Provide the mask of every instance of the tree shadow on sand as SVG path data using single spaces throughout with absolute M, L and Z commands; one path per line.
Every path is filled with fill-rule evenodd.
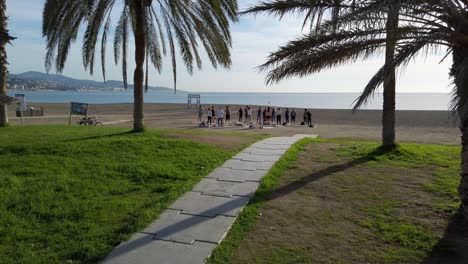
M 419 264 L 468 264 L 468 228 L 466 223 L 461 214 L 462 213 L 458 213 L 453 215 L 445 231 L 444 235 L 432 249 L 428 256 Z

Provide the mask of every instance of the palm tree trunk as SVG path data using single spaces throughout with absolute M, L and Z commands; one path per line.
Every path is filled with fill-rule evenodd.
M 459 187 L 459 194 L 461 201 L 460 211 L 468 224 L 468 120 L 464 120 L 462 127 L 461 125 L 462 138 L 462 142 L 461 165 L 462 169 L 461 176 L 461 181 Z
M 460 48 L 453 48 L 453 65 L 450 74 L 454 79 L 454 81 L 457 100 L 460 102 L 458 108 L 458 115 L 460 119 L 460 128 L 462 136 L 461 139 L 462 148 L 461 155 L 461 181 L 458 189 L 461 202 L 460 211 L 468 224 L 468 114 L 465 109 L 468 104 L 468 81 L 466 77 L 468 74 L 468 47 Z
M 385 147 L 395 147 L 395 106 L 396 84 L 396 78 L 395 67 L 391 66 L 394 60 L 395 49 L 397 38 L 397 32 L 399 16 L 399 12 L 401 4 L 401 0 L 393 0 L 389 9 L 386 27 L 387 27 L 387 34 L 386 49 L 385 64 L 390 66 L 387 71 L 384 80 L 383 104 L 382 129 L 382 145 Z
M 7 66 L 7 62 L 6 43 L 0 40 L 0 95 L 7 95 L 7 86 L 6 88 L 7 82 L 8 73 Z M 0 32 L 6 32 L 7 28 L 6 5 L 6 0 L 0 0 Z M 7 105 L 0 105 L 0 127 L 8 125 Z
M 135 38 L 135 57 L 136 67 L 134 73 L 134 118 L 133 129 L 136 133 L 144 130 L 143 118 L 144 118 L 143 110 L 144 100 L 144 65 L 146 49 L 145 28 L 145 12 L 144 1 L 134 0 L 135 10 L 135 28 L 134 32 Z

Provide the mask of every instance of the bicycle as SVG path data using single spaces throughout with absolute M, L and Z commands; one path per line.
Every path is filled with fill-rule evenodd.
M 102 126 L 102 123 L 98 121 L 97 120 L 95 116 L 91 116 L 93 117 L 85 117 L 78 121 L 79 126 L 80 125 L 89 126 Z

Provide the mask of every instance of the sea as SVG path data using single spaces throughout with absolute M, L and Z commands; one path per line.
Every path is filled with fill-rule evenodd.
M 200 95 L 202 104 L 256 105 L 302 108 L 329 109 L 351 109 L 355 100 L 360 95 L 356 93 L 253 93 L 209 92 L 195 93 Z M 131 103 L 133 100 L 133 90 L 119 91 L 31 91 L 11 90 L 7 93 L 11 96 L 15 94 L 25 94 L 26 102 L 49 103 L 58 103 L 79 102 L 93 104 L 122 103 Z M 448 110 L 450 106 L 450 95 L 443 93 L 400 93 L 396 95 L 397 110 Z M 150 103 L 187 103 L 188 93 L 184 92 L 179 92 L 153 91 L 149 90 L 145 95 L 145 102 Z M 382 94 L 375 94 L 374 96 L 363 109 L 382 109 Z

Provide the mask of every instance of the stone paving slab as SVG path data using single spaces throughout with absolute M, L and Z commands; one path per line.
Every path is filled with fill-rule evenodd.
M 181 243 L 192 244 L 196 241 L 200 241 L 218 244 L 224 237 L 227 231 L 235 221 L 235 217 L 218 216 L 214 218 L 183 214 L 178 211 L 171 210 L 167 210 L 154 222 L 148 227 L 141 232 L 143 233 L 154 234 L 153 238 L 156 239 L 177 242 Z
M 249 181 L 260 182 L 263 177 L 264 177 L 265 173 L 265 171 L 259 170 L 255 170 L 251 171 L 247 170 L 234 170 L 230 168 L 219 167 L 209 174 L 206 178 L 210 178 L 217 179 L 221 181 L 225 181 L 244 182 Z
M 249 197 L 253 196 L 258 187 L 260 183 L 258 182 L 242 182 L 224 181 L 211 178 L 203 178 L 193 189 L 194 192 L 200 192 L 205 195 L 220 196 L 226 197 L 239 196 L 245 196 Z
M 204 263 L 216 246 L 216 244 L 196 241 L 192 245 L 153 239 L 151 234 L 147 234 L 137 233 L 128 241 L 121 244 L 110 253 L 102 263 L 107 264 L 176 264 L 199 263 Z
M 270 155 L 264 156 L 266 155 L 258 155 L 260 154 L 254 155 L 255 154 L 245 153 L 242 152 L 233 157 L 233 159 L 236 159 L 246 161 L 255 161 L 260 162 L 267 161 L 274 162 L 278 161 L 281 157 L 281 155 Z
M 274 164 L 274 162 L 260 162 L 244 161 L 231 159 L 227 161 L 221 166 L 225 168 L 230 168 L 236 170 L 269 170 Z
M 244 206 L 248 203 L 249 199 L 248 197 L 231 197 L 233 198 L 203 195 L 199 193 L 195 192 L 188 192 L 180 198 L 169 207 L 170 209 L 183 211 L 181 213 L 188 214 L 210 217 L 214 217 L 218 215 L 230 216 L 235 217 L 240 213 Z
M 257 155 L 283 155 L 286 151 L 287 150 L 275 149 L 263 149 L 251 147 L 247 147 L 249 148 L 244 149 L 243 153 L 247 153 Z

